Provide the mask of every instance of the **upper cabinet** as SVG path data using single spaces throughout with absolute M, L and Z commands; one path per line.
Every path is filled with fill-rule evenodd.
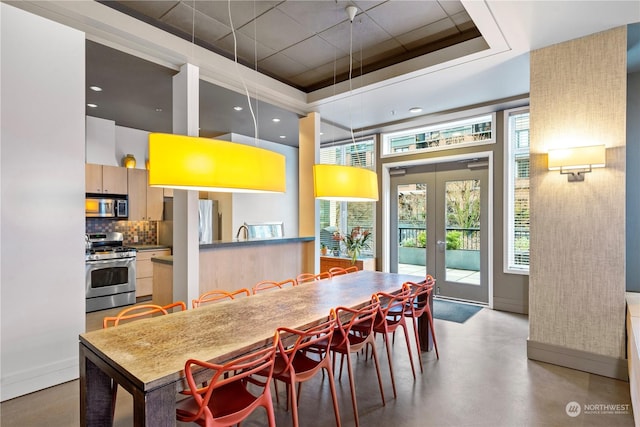
M 148 187 L 148 171 L 145 169 L 126 169 L 128 176 L 129 212 L 129 221 L 156 220 L 162 220 L 163 206 L 163 188 Z
M 128 191 L 127 184 L 127 169 L 122 167 L 93 164 L 86 164 L 85 179 L 86 193 L 115 194 L 119 194 L 126 195 Z

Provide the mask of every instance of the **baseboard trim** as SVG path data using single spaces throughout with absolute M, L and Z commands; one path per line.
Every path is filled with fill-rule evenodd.
M 0 401 L 5 401 L 11 399 L 76 379 L 79 377 L 79 365 L 78 358 L 74 357 L 43 366 L 39 366 L 13 373 L 2 377 L 0 381 Z
M 494 295 L 493 302 L 493 309 L 496 310 L 509 312 L 521 314 L 528 314 L 528 304 L 523 304 L 522 300 L 517 300 L 505 298 L 495 297 Z
M 533 341 L 529 339 L 527 342 L 527 355 L 529 359 L 549 363 L 574 369 L 620 380 L 628 381 L 628 375 L 627 360 L 606 356 L 596 354 L 584 351 Z

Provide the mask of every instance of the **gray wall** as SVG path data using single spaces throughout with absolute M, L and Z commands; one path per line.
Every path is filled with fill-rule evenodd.
M 626 261 L 626 287 L 628 291 L 640 292 L 640 166 L 640 118 L 640 72 L 627 75 L 627 143 L 626 204 Z
M 495 144 L 408 155 L 400 157 L 378 158 L 377 171 L 380 177 L 382 164 L 421 159 L 434 159 L 438 157 L 489 151 L 493 151 L 493 262 L 493 309 L 527 314 L 528 310 L 528 275 L 504 273 L 504 244 L 503 240 L 504 234 L 504 205 L 504 110 L 528 105 L 528 98 L 524 95 L 518 99 L 497 102 L 480 108 L 457 111 L 447 116 L 441 115 L 434 119 L 439 122 L 488 113 L 497 111 L 496 118 L 496 140 Z M 378 203 L 376 215 L 376 229 L 382 230 L 381 217 L 381 203 Z M 381 256 L 381 236 L 376 236 L 376 247 L 378 260 Z

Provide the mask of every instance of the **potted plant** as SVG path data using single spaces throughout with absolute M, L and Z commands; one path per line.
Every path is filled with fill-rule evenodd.
M 344 243 L 347 253 L 351 259 L 351 263 L 354 265 L 363 248 L 369 249 L 370 247 L 368 241 L 372 234 L 367 230 L 362 230 L 361 227 L 354 227 L 350 233 L 343 236 L 337 233 L 337 237 Z M 336 234 L 334 234 L 334 239 L 336 238 Z
M 326 244 L 322 243 L 321 243 L 320 247 L 320 251 L 322 256 L 326 256 L 328 251 Z

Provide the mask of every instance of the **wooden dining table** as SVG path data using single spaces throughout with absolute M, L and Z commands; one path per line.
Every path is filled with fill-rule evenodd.
M 218 363 L 224 362 L 255 349 L 269 345 L 277 328 L 283 326 L 299 329 L 305 329 L 326 320 L 331 308 L 342 306 L 356 308 L 366 305 L 375 292 L 397 293 L 405 281 L 419 281 L 424 279 L 418 276 L 370 271 L 358 272 L 303 284 L 295 287 L 270 291 L 249 297 L 226 301 L 190 310 L 152 318 L 139 320 L 113 328 L 92 331 L 79 335 L 81 426 L 111 426 L 113 422 L 112 380 L 132 394 L 134 403 L 134 425 L 152 427 L 175 426 L 176 394 L 185 389 L 184 363 L 191 358 Z M 422 335 L 427 335 L 428 327 L 420 327 Z

